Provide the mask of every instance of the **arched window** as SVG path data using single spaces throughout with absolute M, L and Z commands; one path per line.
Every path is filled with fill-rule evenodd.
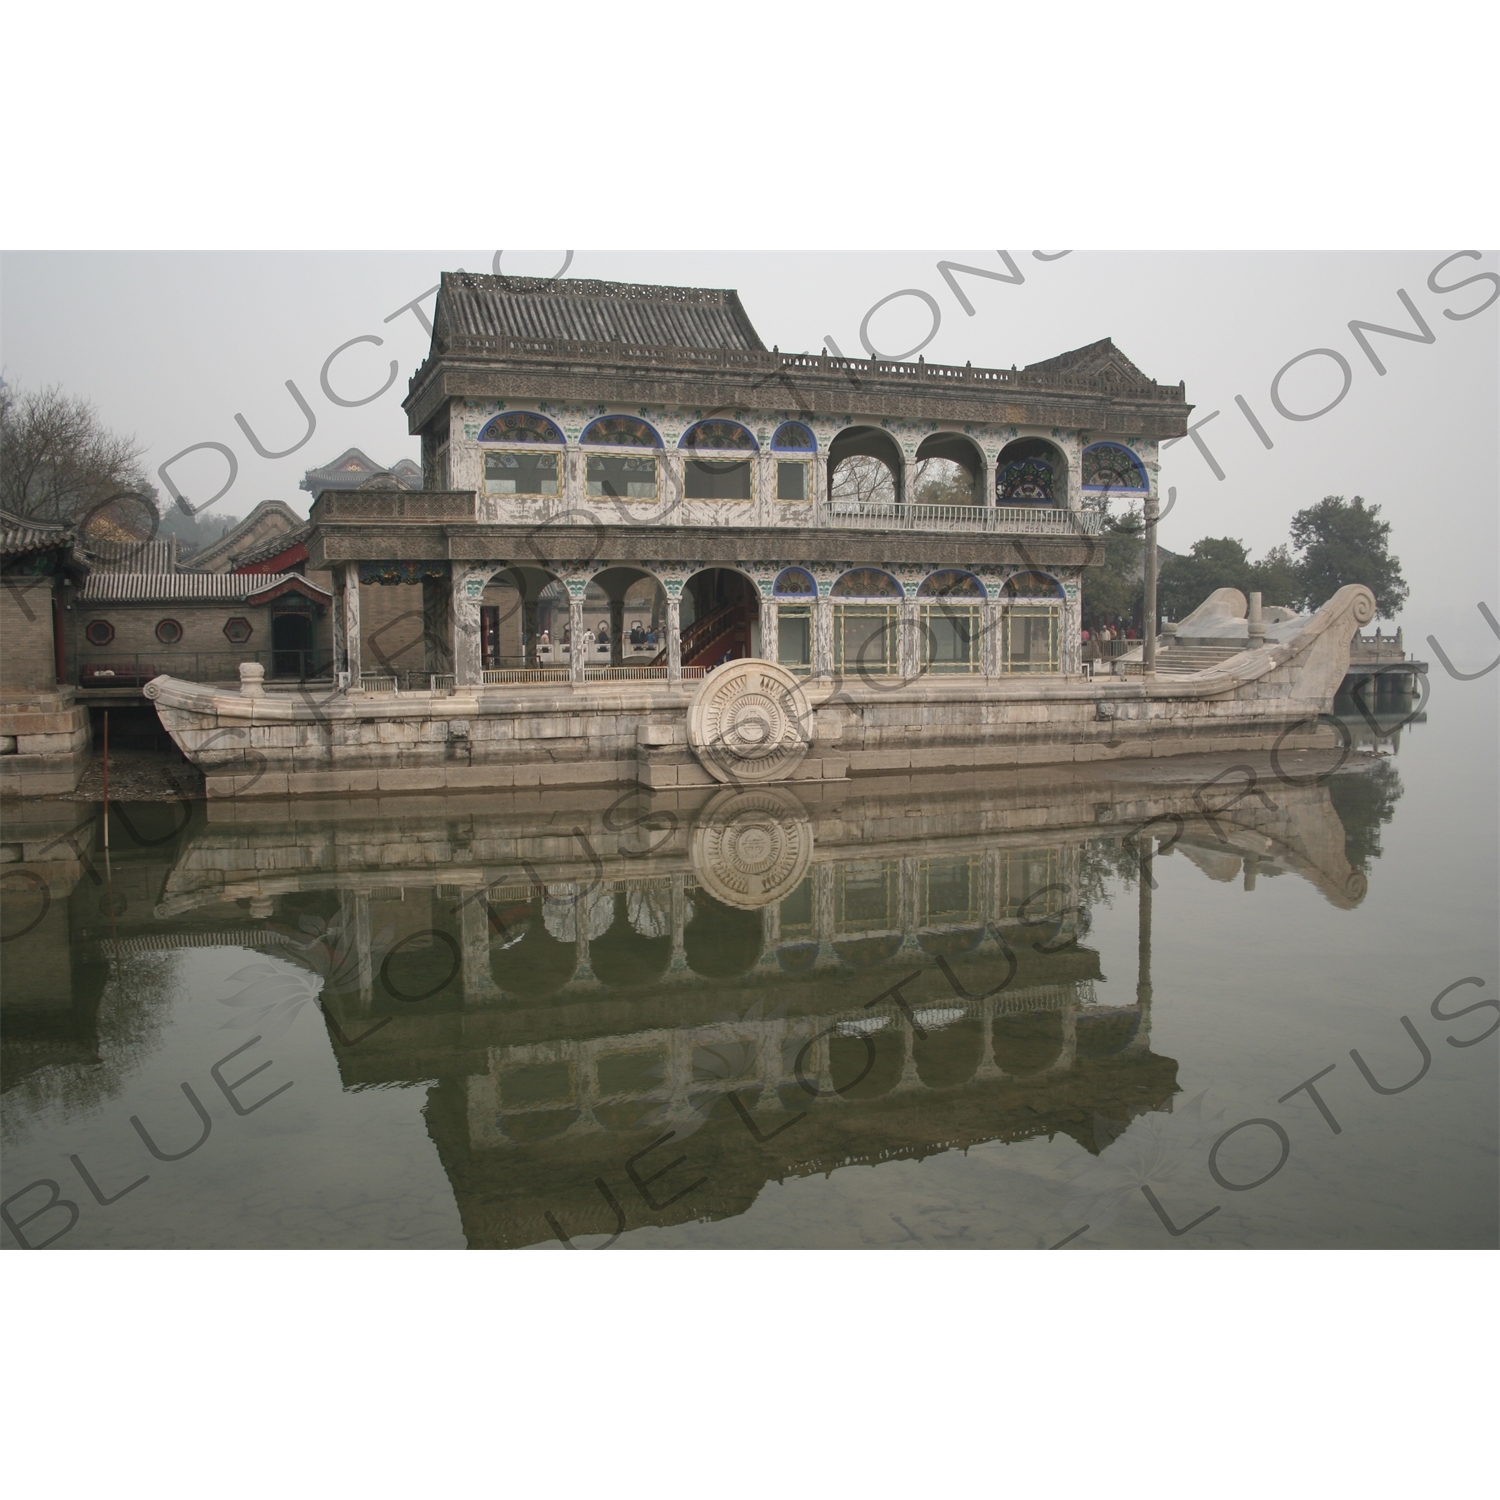
M 997 468 L 997 499 L 999 504 L 1053 504 L 1056 485 L 1053 465 L 1056 454 L 1051 445 L 1040 439 L 1026 439 L 1011 444 L 1002 452 Z
M 889 574 L 881 570 L 869 568 L 858 568 L 845 573 L 834 584 L 831 593 L 836 597 L 873 598 L 903 598 L 903 591 L 899 583 Z
M 1082 456 L 1082 481 L 1085 489 L 1121 492 L 1144 492 L 1150 489 L 1145 471 L 1138 457 L 1125 446 L 1113 443 L 1097 443 L 1085 449 Z
M 564 445 L 564 435 L 555 423 L 544 417 L 533 413 L 517 411 L 502 413 L 491 419 L 480 432 L 478 439 L 480 443 L 528 444 Z
M 773 592 L 779 602 L 777 614 L 777 662 L 797 675 L 806 675 L 811 671 L 813 660 L 813 635 L 812 604 L 817 596 L 816 582 L 804 569 L 793 567 L 784 570 L 776 579 Z
M 816 585 L 811 575 L 801 568 L 792 567 L 784 570 L 776 579 L 773 591 L 776 597 L 793 597 L 806 598 L 815 597 L 817 592 Z
M 781 425 L 774 433 L 771 444 L 773 451 L 784 452 L 803 452 L 810 453 L 818 451 L 816 440 L 810 429 L 800 422 L 790 421 Z
M 804 503 L 812 499 L 811 466 L 807 459 L 785 458 L 781 455 L 799 454 L 811 456 L 817 452 L 817 441 L 810 429 L 801 422 L 784 422 L 773 434 L 771 446 L 778 459 L 776 466 L 776 499 L 783 502 Z
M 959 570 L 941 570 L 931 575 L 923 582 L 918 591 L 921 597 L 956 597 L 985 598 L 985 588 L 973 574 Z
M 580 440 L 582 445 L 591 446 L 662 448 L 661 438 L 652 426 L 644 421 L 621 415 L 597 418 L 584 431 Z
M 1033 571 L 1025 571 L 1014 574 L 1006 580 L 1002 592 L 1006 598 L 1061 598 L 1065 595 L 1060 584 L 1049 575 Z
M 729 420 L 711 419 L 694 424 L 682 437 L 680 444 L 683 449 L 742 452 L 758 452 L 756 440 L 749 430 L 740 424 Z
M 491 419 L 480 432 L 478 441 L 482 444 L 524 445 L 524 451 L 485 451 L 483 461 L 484 493 L 488 495 L 554 497 L 561 492 L 560 450 L 564 443 L 563 431 L 548 419 L 532 412 L 502 412 Z
M 657 465 L 655 457 L 588 455 L 586 461 L 586 492 L 588 496 L 639 501 L 654 501 L 657 497 Z M 621 415 L 598 418 L 583 431 L 581 442 L 585 447 L 628 448 L 662 448 L 661 440 L 654 428 L 644 421 Z
M 753 475 L 750 458 L 696 457 L 690 455 L 735 453 L 748 455 L 758 451 L 756 441 L 748 429 L 734 421 L 711 419 L 697 423 L 683 435 L 679 446 L 688 453 L 684 467 L 684 491 L 686 499 L 745 501 L 753 499 Z

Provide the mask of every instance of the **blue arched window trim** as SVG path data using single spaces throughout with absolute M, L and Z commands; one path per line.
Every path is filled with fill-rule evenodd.
M 580 446 L 617 447 L 653 447 L 659 449 L 664 446 L 660 435 L 650 423 L 625 413 L 610 413 L 591 421 L 580 436 Z M 646 441 L 626 444 L 599 441 L 591 438 L 590 434 L 601 428 L 605 423 L 618 422 L 622 419 L 643 428 L 650 438 Z
M 811 429 L 801 422 L 789 421 L 782 424 L 773 435 L 771 442 L 772 450 L 778 452 L 817 453 L 817 440 Z
M 1085 467 L 1088 454 L 1102 450 L 1110 450 L 1124 454 L 1130 461 L 1136 471 L 1138 482 L 1134 487 L 1119 488 L 1114 486 L 1084 483 L 1083 490 L 1091 492 L 1103 492 L 1110 489 L 1120 493 L 1145 493 L 1149 491 L 1149 482 L 1141 460 L 1131 449 L 1122 444 L 1107 441 L 1091 444 L 1082 451 Z
M 886 569 L 871 567 L 859 567 L 848 570 L 835 580 L 830 592 L 837 590 L 839 584 L 854 573 L 867 572 L 881 575 L 888 579 L 894 588 L 894 595 L 833 595 L 837 597 L 861 599 L 906 598 L 906 592 L 900 581 Z
M 1003 581 L 998 591 L 1002 598 L 1018 597 L 1023 598 L 1044 598 L 1062 600 L 1066 598 L 1066 592 L 1061 582 L 1049 572 L 1040 568 L 1019 568 Z M 1024 594 L 1018 595 L 1010 593 L 1010 586 L 1015 579 L 1032 576 L 1043 578 L 1051 583 L 1053 591 L 1043 594 Z
M 956 598 L 960 599 L 976 597 L 969 595 L 950 596 L 933 593 L 925 595 L 922 591 L 933 578 L 950 573 L 960 574 L 971 579 L 977 585 L 979 592 L 977 597 L 989 598 L 989 591 L 983 579 L 969 570 L 960 568 L 941 568 L 935 570 L 924 579 L 916 591 L 918 597 L 928 599 Z
M 777 577 L 773 586 L 773 596 L 778 598 L 805 599 L 816 598 L 818 593 L 816 582 L 804 568 L 790 567 L 783 570 Z M 783 583 L 792 577 L 806 582 L 808 588 L 795 592 L 784 590 Z
M 708 418 L 694 424 L 684 432 L 679 442 L 679 448 L 691 451 L 727 452 L 759 452 L 759 445 L 752 432 L 741 423 L 725 418 Z M 710 423 L 737 429 L 748 440 L 749 448 L 715 448 L 709 444 L 704 444 L 701 451 L 691 440 L 694 433 Z
M 506 411 L 490 419 L 480 431 L 477 441 L 484 443 L 524 443 L 561 446 L 565 444 L 564 434 L 555 422 L 537 413 L 522 411 Z M 503 430 L 506 423 L 518 420 L 527 424 L 523 430 L 530 435 L 523 436 L 518 433 L 509 433 Z

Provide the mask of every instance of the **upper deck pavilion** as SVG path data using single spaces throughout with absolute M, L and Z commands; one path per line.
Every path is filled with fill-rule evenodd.
M 422 435 L 426 489 L 476 493 L 475 520 L 503 523 L 551 518 L 594 497 L 633 502 L 619 522 L 899 530 L 939 528 L 1029 534 L 1095 532 L 1100 490 L 1142 497 L 1154 487 L 1158 446 L 1186 434 L 1190 408 L 1182 384 L 1162 386 L 1139 370 L 1108 338 L 1027 367 L 999 369 L 768 350 L 733 290 L 444 273 L 440 281 L 430 353 L 413 376 L 405 403 L 411 432 Z M 483 482 L 484 452 L 507 447 L 505 434 L 486 422 L 492 412 L 543 418 L 524 438 L 533 453 L 548 443 L 572 455 L 533 499 L 554 504 L 484 504 L 499 492 Z M 602 446 L 658 458 L 659 476 L 648 497 L 594 483 L 578 457 Z M 847 457 L 875 457 L 891 471 L 893 501 L 882 506 L 834 504 L 832 474 Z M 919 506 L 909 478 L 914 466 L 928 458 L 950 458 L 969 475 L 971 505 Z M 735 460 L 747 463 L 744 492 L 694 495 L 683 464 Z M 802 509 L 781 506 L 774 463 L 799 459 L 811 466 Z M 1041 461 L 1043 482 L 1028 489 L 1013 471 L 1024 458 Z M 628 416 L 637 432 L 600 435 L 600 417 Z M 803 430 L 799 449 L 782 453 L 781 430 L 795 424 Z M 746 510 L 673 503 L 741 501 Z

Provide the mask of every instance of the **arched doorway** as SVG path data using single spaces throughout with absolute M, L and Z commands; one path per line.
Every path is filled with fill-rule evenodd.
M 300 680 L 316 675 L 314 662 L 315 636 L 311 605 L 299 600 L 303 608 L 288 607 L 279 609 L 273 614 L 271 623 L 272 649 L 272 676 L 279 678 L 296 678 Z
M 902 498 L 903 459 L 899 445 L 889 433 L 878 427 L 861 426 L 844 429 L 830 443 L 828 453 L 829 498 L 834 513 L 855 513 L 869 506 L 894 504 Z
M 752 581 L 736 569 L 708 568 L 690 577 L 683 588 L 680 609 L 681 665 L 711 668 L 725 661 L 761 655 L 759 594 Z
M 593 638 L 593 646 L 585 665 L 615 667 L 645 665 L 665 656 L 666 592 L 654 576 L 638 568 L 621 566 L 604 569 L 589 582 L 584 601 L 584 627 Z
M 968 506 L 982 506 L 986 504 L 983 455 L 973 441 L 962 434 L 950 432 L 936 432 L 924 439 L 917 450 L 909 499 L 916 503 Z
M 558 612 L 566 624 L 568 595 L 565 587 L 550 570 L 515 564 L 496 573 L 485 586 L 480 605 L 482 669 L 548 665 L 561 659 L 557 649 Z
M 1066 458 L 1060 449 L 1046 439 L 1027 437 L 1009 443 L 998 456 L 996 466 L 996 503 L 1001 506 L 1048 505 L 1064 508 L 1068 506 L 1068 471 Z

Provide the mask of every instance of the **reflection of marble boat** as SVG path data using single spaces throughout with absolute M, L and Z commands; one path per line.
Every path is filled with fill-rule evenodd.
M 1210 758 L 1072 772 L 1031 768 L 998 790 L 957 789 L 946 779 L 878 783 L 880 796 L 837 787 L 684 794 L 666 804 L 541 794 L 439 804 L 297 803 L 290 825 L 264 807 L 209 804 L 161 865 L 154 921 L 126 932 L 126 945 L 166 946 L 264 925 L 263 946 L 320 978 L 332 1045 L 346 1087 L 435 1080 L 426 1114 L 474 1245 L 524 1245 L 570 1235 L 614 1232 L 617 1214 L 595 1185 L 602 1177 L 635 1226 L 741 1213 L 768 1180 L 996 1141 L 1064 1133 L 1097 1152 L 1138 1112 L 1171 1107 L 1177 1066 L 1151 1052 L 1150 883 L 1140 884 L 1141 968 L 1108 984 L 1086 939 L 1088 906 L 1106 846 L 1167 847 L 1219 878 L 1295 872 L 1338 908 L 1358 903 L 1365 881 L 1345 857 L 1346 830 L 1318 773 L 1333 761 L 1297 760 L 1298 787 L 1277 780 L 1267 764 Z M 661 1181 L 654 1210 L 629 1185 L 623 1163 L 670 1130 L 685 1165 Z

